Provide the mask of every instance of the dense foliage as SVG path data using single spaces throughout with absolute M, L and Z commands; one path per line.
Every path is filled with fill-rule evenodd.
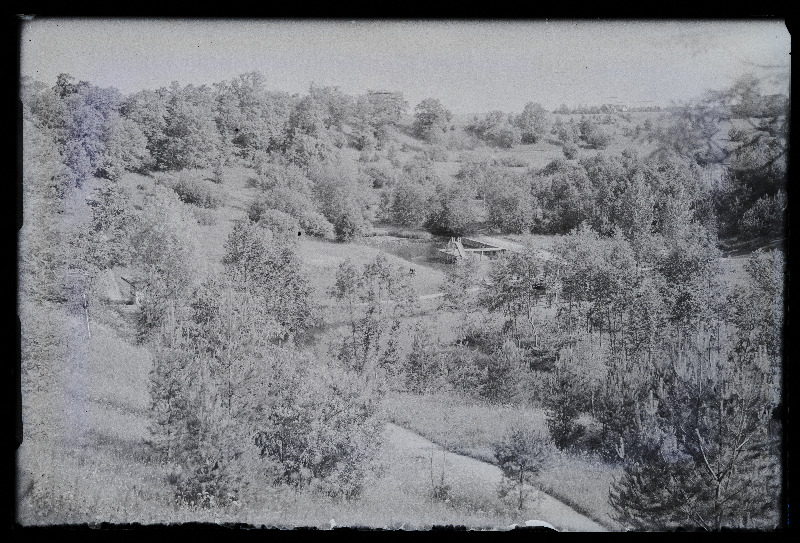
M 543 409 L 549 435 L 535 435 L 520 427 L 493 448 L 505 477 L 501 491 L 520 508 L 551 443 L 565 454 L 588 453 L 623 470 L 608 498 L 621 525 L 637 529 L 768 527 L 775 525 L 780 478 L 780 389 L 783 355 L 785 261 L 782 250 L 752 252 L 739 283 L 730 283 L 719 238 L 760 243 L 785 236 L 789 100 L 761 95 L 757 80 L 744 77 L 727 90 L 650 117 L 636 129 L 618 106 L 559 108 L 551 115 L 531 101 L 519 115 L 493 111 L 460 127 L 442 102 L 431 97 L 414 106 L 411 122 L 402 93 L 381 90 L 350 97 L 335 87 L 312 86 L 304 97 L 269 90 L 265 75 L 254 72 L 210 86 L 180 85 L 126 95 L 60 74 L 53 86 L 24 79 L 21 90 L 24 225 L 20 233 L 20 292 L 42 308 L 60 303 L 89 323 L 94 304 L 102 301 L 101 278 L 123 268 L 135 294 L 129 304 L 139 343 L 152 354 L 150 443 L 177 503 L 203 508 L 241 503 L 255 485 L 287 486 L 335 497 L 357 498 L 380 442 L 379 402 L 386 387 L 422 394 L 444 391 L 493 405 L 534 405 Z M 449 268 L 441 288 L 441 308 L 456 314 L 455 342 L 443 345 L 425 323 L 410 329 L 408 349 L 401 348 L 404 320 L 418 307 L 410 278 L 383 254 L 362 265 L 342 261 L 327 293 L 347 328 L 326 356 L 301 349 L 321 320 L 296 252 L 298 234 L 349 242 L 370 232 L 377 217 L 419 235 L 460 236 L 485 227 L 498 233 L 558 235 L 552 251 L 512 251 L 482 275 L 475 263 Z M 240 210 L 217 262 L 204 263 L 198 223 L 212 228 L 232 193 L 225 178 L 234 166 L 249 172 L 248 197 L 229 206 Z M 560 140 L 565 156 L 537 169 L 508 149 L 539 145 L 548 132 Z M 150 178 L 135 190 L 121 182 L 128 170 Z M 502 157 L 453 153 L 487 144 Z M 623 137 L 632 148 L 614 153 Z M 458 174 L 446 173 L 455 160 Z

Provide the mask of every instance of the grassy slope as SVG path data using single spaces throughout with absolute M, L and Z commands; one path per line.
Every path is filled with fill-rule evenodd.
M 492 463 L 496 462 L 491 446 L 493 442 L 500 440 L 511 425 L 519 423 L 548 434 L 544 413 L 541 409 L 512 406 L 491 406 L 442 394 L 435 396 L 419 396 L 407 394 L 393 394 L 386 398 L 385 407 L 389 420 L 412 430 L 452 451 Z M 612 529 L 620 529 L 611 516 L 612 511 L 607 501 L 609 488 L 613 478 L 622 472 L 618 467 L 608 465 L 591 457 L 557 453 L 537 478 L 541 488 L 591 518 Z
M 163 522 L 165 508 L 169 503 L 168 489 L 164 485 L 162 468 L 151 463 L 144 442 L 147 436 L 148 374 L 151 363 L 149 353 L 122 340 L 107 326 L 93 321 L 90 339 L 81 315 L 70 315 L 61 308 L 22 304 L 20 312 L 23 335 L 23 404 L 24 440 L 18 451 L 18 521 L 23 524 L 118 522 Z

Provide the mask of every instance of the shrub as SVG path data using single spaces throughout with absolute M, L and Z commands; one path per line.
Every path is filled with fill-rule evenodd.
M 322 214 L 312 211 L 305 211 L 300 215 L 299 220 L 300 226 L 304 232 L 308 235 L 317 237 L 330 238 L 334 237 L 334 227 Z
M 446 146 L 440 144 L 431 146 L 423 152 L 423 156 L 424 160 L 434 162 L 445 162 L 449 160 L 449 154 Z
M 256 434 L 255 442 L 263 456 L 277 461 L 276 468 L 269 475 L 273 484 L 287 484 L 297 488 L 308 487 L 321 494 L 351 498 L 358 496 L 371 459 L 378 449 L 381 424 L 377 416 L 380 397 L 379 392 L 359 377 L 336 366 L 316 363 L 307 356 L 294 351 L 274 348 L 270 353 L 275 361 L 272 378 L 268 386 L 273 400 L 272 407 Z
M 248 208 L 247 213 L 248 217 L 251 222 L 257 223 L 264 212 L 271 208 L 263 197 L 261 197 L 252 202 Z
M 425 231 L 403 230 L 388 230 L 385 235 L 396 237 L 409 239 L 426 240 L 430 240 L 434 237 L 430 233 Z
M 336 219 L 333 226 L 335 236 L 338 241 L 349 241 L 357 237 L 363 236 L 367 230 L 367 224 L 361 211 L 353 206 L 348 206 Z
M 479 146 L 480 142 L 477 137 L 472 134 L 467 133 L 462 130 L 456 130 L 449 133 L 446 143 L 446 148 L 449 150 L 457 150 L 461 151 L 466 150 L 474 150 Z
M 193 177 L 190 174 L 182 173 L 172 186 L 173 189 L 178 195 L 183 202 L 210 209 L 215 209 L 221 206 L 224 202 L 224 197 L 222 191 L 215 185 L 204 180 Z
M 524 167 L 526 168 L 530 166 L 528 162 L 522 158 L 515 155 L 508 155 L 500 158 L 499 161 L 500 164 L 507 167 Z
M 296 238 L 300 229 L 300 225 L 298 220 L 290 215 L 281 211 L 274 209 L 268 209 L 262 213 L 259 219 L 258 224 L 263 227 L 270 229 L 275 234 L 288 237 L 292 239 Z
M 257 158 L 254 167 L 258 177 L 255 181 L 255 186 L 263 191 L 266 191 L 278 188 L 287 188 L 301 192 L 307 192 L 310 186 L 311 182 L 299 167 L 293 164 L 285 165 L 272 162 L 272 158 L 266 155 Z
M 587 143 L 596 149 L 605 149 L 611 142 L 611 136 L 609 132 L 604 129 L 600 128 L 593 124 L 592 127 L 586 137 Z
M 785 217 L 787 206 L 786 193 L 779 189 L 775 196 L 766 195 L 758 199 L 741 217 L 739 221 L 739 230 L 743 237 L 752 238 L 763 236 L 778 236 L 783 235 Z
M 361 163 L 374 163 L 379 161 L 380 157 L 379 153 L 373 150 L 365 149 L 360 152 L 358 160 Z
M 365 175 L 371 179 L 372 183 L 372 187 L 378 189 L 393 186 L 397 180 L 398 174 L 395 168 L 382 164 L 375 164 L 364 167 L 362 171 Z
M 578 147 L 574 143 L 568 142 L 563 145 L 563 153 L 566 159 L 571 160 L 575 159 L 578 154 Z

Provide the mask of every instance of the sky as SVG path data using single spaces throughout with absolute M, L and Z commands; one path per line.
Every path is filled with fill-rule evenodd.
M 102 87 L 115 87 L 124 93 L 169 86 L 173 82 L 210 85 L 253 70 L 266 74 L 269 89 L 305 94 L 311 85 L 332 85 L 353 96 L 371 90 L 400 91 L 412 107 L 427 97 L 437 98 L 457 115 L 492 111 L 519 112 L 527 102 L 539 102 L 550 110 L 564 103 L 571 106 L 618 103 L 630 106 L 664 105 L 698 98 L 708 89 L 723 89 L 744 73 L 753 73 L 762 80 L 763 93 L 789 92 L 791 36 L 782 20 L 699 21 L 485 21 L 424 21 L 113 19 L 32 19 L 23 24 L 21 39 L 21 74 L 53 85 L 60 72 Z

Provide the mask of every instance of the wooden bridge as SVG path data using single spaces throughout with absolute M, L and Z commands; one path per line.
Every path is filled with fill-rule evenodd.
M 445 248 L 438 249 L 447 261 L 456 261 L 469 258 L 482 260 L 485 255 L 488 260 L 496 259 L 504 255 L 507 251 L 520 252 L 523 248 L 521 245 L 511 242 L 482 236 L 474 238 L 451 237 L 450 240 Z

